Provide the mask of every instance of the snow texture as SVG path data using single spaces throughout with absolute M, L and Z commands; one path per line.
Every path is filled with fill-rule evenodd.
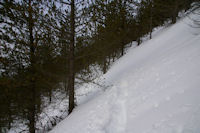
M 190 26 L 192 23 L 188 17 L 186 17 L 175 24 L 163 29 L 155 31 L 153 34 L 153 39 L 147 41 L 135 48 L 130 48 L 127 54 L 114 63 L 110 69 L 101 79 L 105 81 L 105 85 L 111 86 L 106 91 L 95 96 L 86 102 L 79 105 L 73 112 L 73 113 L 57 125 L 50 133 L 200 133 L 200 50 L 200 31 Z

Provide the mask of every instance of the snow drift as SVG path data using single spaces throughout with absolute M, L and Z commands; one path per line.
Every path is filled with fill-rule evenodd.
M 178 23 L 167 28 L 154 32 L 153 39 L 147 41 L 135 48 L 131 48 L 126 55 L 119 59 L 103 77 L 105 84 L 111 86 L 108 89 L 89 101 L 78 106 L 73 112 L 73 113 L 55 127 L 50 133 L 199 133 L 200 131 L 200 33 L 199 29 L 192 28 L 190 19 L 186 17 L 178 22 Z

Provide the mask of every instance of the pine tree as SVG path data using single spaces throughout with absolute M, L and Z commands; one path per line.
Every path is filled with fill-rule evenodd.
M 70 36 L 70 42 L 69 59 L 69 79 L 68 83 L 69 99 L 69 110 L 68 108 L 69 115 L 73 110 L 75 105 L 74 100 L 75 102 L 74 97 L 74 87 L 75 77 L 74 62 L 75 62 L 74 55 L 75 38 L 75 1 L 73 0 L 71 0 L 70 7 L 71 5 L 70 21 L 71 26 L 70 29 L 71 27 Z
M 57 49 L 55 44 L 56 42 L 51 40 L 56 40 L 55 36 L 56 32 L 54 32 L 56 28 L 58 28 L 57 24 L 54 18 L 48 19 L 48 17 L 43 10 L 48 11 L 46 10 L 55 7 L 51 7 L 44 9 L 43 7 L 47 1 L 31 1 L 33 0 L 25 1 L 8 1 L 6 0 L 1 2 L 1 17 L 3 26 L 0 28 L 1 34 L 2 52 L 3 56 L 1 57 L 4 62 L 5 63 L 1 62 L 3 74 L 4 75 L 13 79 L 13 80 L 18 83 L 14 85 L 11 90 L 11 93 L 15 94 L 13 89 L 19 89 L 17 95 L 11 97 L 19 106 L 20 104 L 18 116 L 21 115 L 22 119 L 28 119 L 29 132 L 33 133 L 36 129 L 36 116 L 40 111 L 41 101 L 40 99 L 43 92 L 43 88 L 51 82 L 53 87 L 56 83 L 48 79 L 49 77 L 46 76 L 44 72 L 45 67 L 52 72 L 55 71 L 48 69 L 56 64 L 55 59 L 54 59 L 56 55 L 54 49 Z M 53 55 L 46 61 L 44 57 L 48 55 Z M 47 64 L 51 58 L 53 62 L 51 64 Z M 47 52 L 44 52 L 44 47 L 46 47 Z M 47 55 L 42 56 L 41 52 L 42 53 Z M 47 5 L 51 3 L 49 2 Z
M 82 9 L 83 8 L 85 7 L 83 6 L 85 1 L 77 1 L 73 0 L 69 1 L 63 1 L 61 0 L 61 4 L 62 3 L 68 7 L 70 8 L 70 15 L 69 20 L 70 24 L 69 39 L 69 57 L 68 74 L 68 85 L 67 89 L 69 96 L 69 106 L 68 113 L 70 114 L 73 110 L 75 106 L 75 75 L 77 71 L 76 70 L 77 67 L 75 65 L 75 53 L 76 39 L 79 33 L 81 32 L 77 31 L 76 30 L 76 29 L 79 30 L 77 27 L 81 25 L 79 24 L 83 22 L 83 21 L 79 15 L 83 13 L 79 13 L 82 12 L 81 9 L 77 9 L 78 6 L 82 5 Z M 83 23 L 81 26 L 84 26 Z M 67 17 L 66 15 L 66 19 L 68 19 Z M 79 19 L 79 21 L 78 20 L 76 19 Z

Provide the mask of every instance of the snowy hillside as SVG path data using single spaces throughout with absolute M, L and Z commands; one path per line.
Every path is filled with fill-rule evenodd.
M 176 24 L 161 30 L 154 33 L 153 39 L 145 42 L 138 47 L 130 49 L 127 54 L 118 60 L 104 76 L 105 84 L 110 86 L 112 86 L 102 93 L 87 102 L 80 105 L 74 110 L 72 114 L 56 126 L 50 133 L 200 133 L 200 33 L 199 29 L 195 29 L 190 26 L 191 22 L 187 17 Z

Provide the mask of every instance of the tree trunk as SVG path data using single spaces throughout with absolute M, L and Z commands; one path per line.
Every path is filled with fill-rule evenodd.
M 126 37 L 126 27 L 125 29 L 126 16 L 125 17 L 126 12 L 125 10 L 126 4 L 125 6 L 126 2 L 125 0 L 122 4 L 122 1 L 120 0 L 120 8 L 121 12 L 120 10 L 122 16 L 121 20 L 122 24 L 121 25 L 121 30 L 123 31 L 121 31 L 123 35 L 122 37 L 121 44 L 121 56 L 125 55 L 124 54 L 124 48 L 125 44 L 124 41 Z
M 115 60 L 115 53 L 113 53 L 112 56 L 112 62 L 116 61 Z
M 69 81 L 68 85 L 69 97 L 69 110 L 68 108 L 69 115 L 73 110 L 75 105 L 74 102 L 74 84 L 75 78 L 74 74 L 75 76 L 74 65 L 74 52 L 75 36 L 75 4 L 74 0 L 71 0 L 71 13 L 70 17 L 71 29 L 71 35 L 70 44 L 69 59 Z
M 28 19 L 29 26 L 28 24 L 29 28 L 29 33 L 30 49 L 30 75 L 31 73 L 30 79 L 31 77 L 30 82 L 30 96 L 29 100 L 30 100 L 28 104 L 30 105 L 28 105 L 29 107 L 28 109 L 29 113 L 28 111 L 29 128 L 29 132 L 31 133 L 35 133 L 35 113 L 36 115 L 35 108 L 35 95 L 36 97 L 35 92 L 36 94 L 35 85 L 35 49 L 33 35 L 33 26 L 34 24 L 32 18 L 32 11 L 31 0 L 29 0 L 29 11 L 28 9 L 29 15 L 29 21 Z
M 150 39 L 152 39 L 152 30 L 151 28 L 149 35 Z
M 179 2 L 175 1 L 173 12 L 172 17 L 172 24 L 175 24 L 176 23 L 176 19 L 178 15 L 178 3 Z
M 107 64 L 106 57 L 103 62 L 103 73 L 104 75 L 107 71 Z
M 152 7 L 153 9 L 152 5 L 152 1 L 150 1 L 150 25 L 149 26 L 150 30 L 149 28 L 150 32 L 150 39 L 152 39 L 152 31 L 153 25 L 152 27 L 153 23 L 153 13 L 152 9 L 153 11 Z
M 12 106 L 11 108 L 11 101 L 9 97 L 8 100 L 8 127 L 9 131 L 11 128 L 12 118 L 12 114 L 11 110 Z
M 29 132 L 31 133 L 35 133 L 35 118 L 36 114 L 35 107 L 35 84 L 33 80 L 31 82 L 32 87 L 31 88 L 31 94 L 29 104 L 29 111 L 28 109 L 29 113 L 28 111 L 29 126 Z
M 137 43 L 138 47 L 141 43 L 141 39 L 139 37 L 137 40 L 138 45 Z
M 52 101 L 52 90 L 51 88 L 48 92 L 49 96 L 49 105 Z
M 125 55 L 124 54 L 124 42 L 122 40 L 121 47 L 121 56 Z
M 64 82 L 64 89 L 66 93 L 66 96 L 68 96 L 68 91 L 67 86 L 68 88 L 67 83 L 67 79 L 69 78 L 65 78 L 63 82 Z M 66 75 L 68 74 L 66 73 L 65 73 Z

